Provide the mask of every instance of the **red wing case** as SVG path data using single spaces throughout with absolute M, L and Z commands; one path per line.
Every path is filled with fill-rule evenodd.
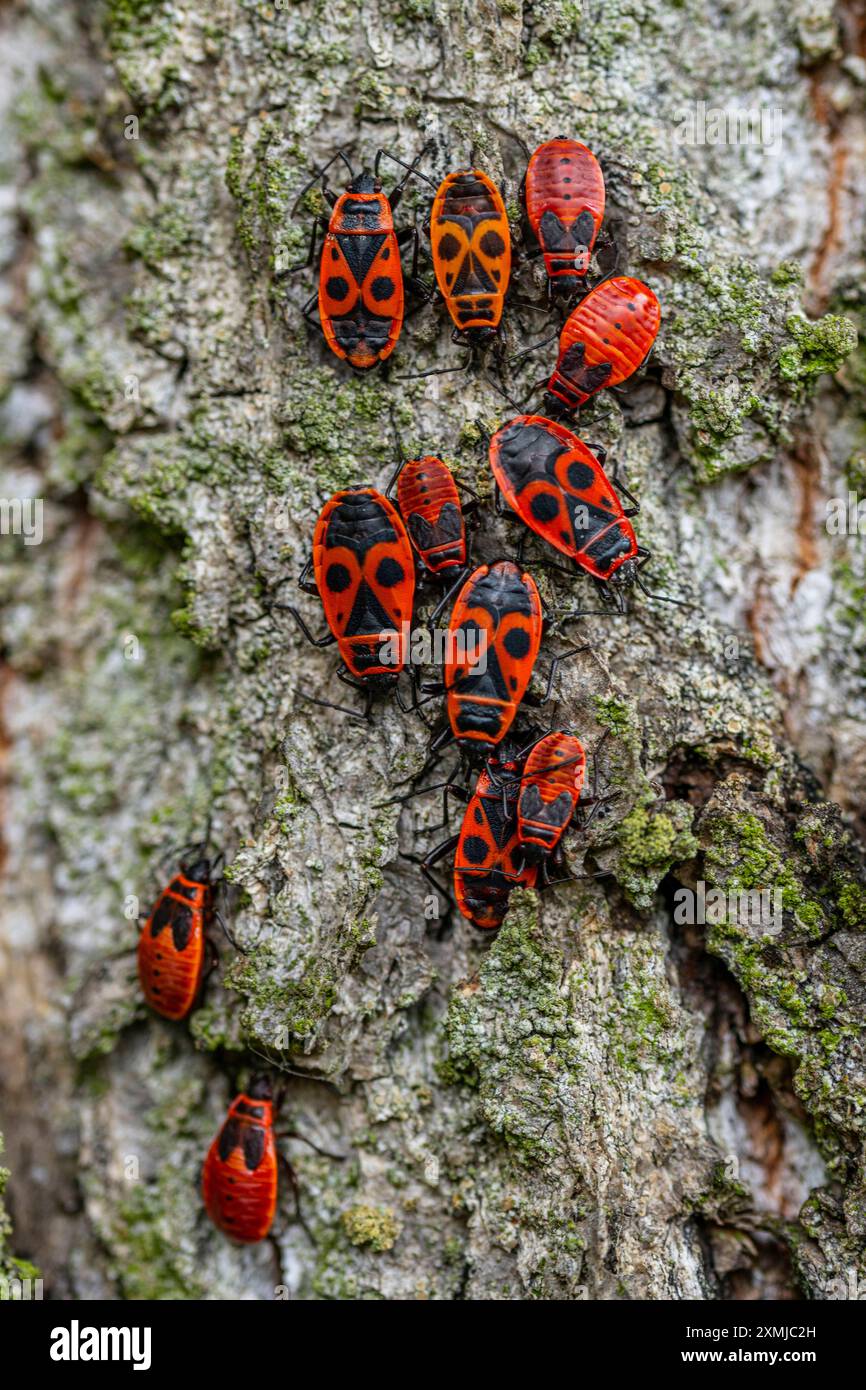
M 490 444 L 490 463 L 497 483 L 507 503 L 530 529 L 597 579 L 609 579 L 624 562 L 637 556 L 638 545 L 633 527 L 600 463 L 585 444 L 565 425 L 535 415 L 516 417 L 494 435 Z

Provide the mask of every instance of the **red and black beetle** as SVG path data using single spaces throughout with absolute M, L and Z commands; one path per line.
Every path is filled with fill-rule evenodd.
M 205 975 L 206 955 L 211 954 L 210 969 L 216 962 L 216 949 L 206 932 L 213 919 L 219 920 L 224 932 L 231 939 L 214 903 L 214 877 L 221 854 L 213 861 L 206 854 L 206 844 L 194 846 L 195 855 L 188 863 L 183 861 L 178 872 L 159 895 L 139 937 L 137 952 L 139 978 L 145 999 L 154 1011 L 171 1020 L 182 1020 L 190 1011 L 198 998 Z
M 575 735 L 561 731 L 553 731 L 538 740 L 528 753 L 522 766 L 516 811 L 516 841 L 523 865 L 531 865 L 547 861 L 558 852 L 564 834 L 571 822 L 581 796 L 586 768 L 586 756 L 581 742 Z
M 251 1084 L 248 1092 L 239 1094 L 231 1105 L 225 1120 L 209 1149 L 202 1171 L 202 1195 L 208 1215 L 217 1227 L 239 1243 L 254 1243 L 260 1241 L 270 1232 L 276 1208 L 278 1187 L 278 1157 L 274 1132 L 274 1111 L 272 1087 L 268 1077 L 258 1077 Z
M 599 284 L 572 311 L 560 332 L 557 364 L 547 383 L 544 404 L 545 413 L 558 417 L 571 415 L 598 390 L 618 385 L 634 374 L 648 357 L 660 327 L 660 307 L 654 292 L 640 281 L 629 277 L 612 277 Z
M 549 286 L 553 293 L 572 293 L 584 287 L 594 245 L 604 216 L 605 188 L 602 172 L 596 158 L 586 146 L 574 140 L 559 137 L 541 145 L 530 158 L 521 191 L 527 220 L 542 253 Z
M 453 737 L 467 753 L 489 755 L 510 729 L 531 679 L 540 644 L 543 622 L 541 601 L 534 579 L 512 561 L 502 560 L 477 568 L 461 587 L 451 614 L 443 673 L 443 682 L 449 726 L 431 748 L 432 753 Z
M 424 457 L 402 461 L 388 487 L 389 496 L 396 480 L 398 508 L 405 522 L 408 533 L 426 573 L 435 578 L 452 582 L 467 567 L 468 549 L 465 520 L 470 511 L 477 507 L 479 501 L 471 489 L 462 486 L 473 500 L 465 508 L 461 501 L 460 490 L 448 465 L 440 457 L 428 455 Z
M 298 581 L 305 592 L 319 594 L 330 631 L 318 639 L 311 634 L 298 610 L 291 605 L 276 605 L 291 613 L 312 645 L 322 647 L 336 642 L 342 661 L 337 678 L 366 694 L 368 711 L 373 693 L 393 690 L 406 663 L 413 611 L 415 568 L 411 544 L 399 513 L 386 497 L 371 487 L 357 486 L 338 491 L 324 505 L 314 531 L 312 558 L 304 566 Z M 312 565 L 314 580 L 307 578 Z
M 432 850 L 420 863 L 423 874 L 438 892 L 442 889 L 431 873 L 434 864 L 454 853 L 453 885 L 456 904 L 463 917 L 480 930 L 489 931 L 499 929 L 505 916 L 511 891 L 518 885 L 534 887 L 538 878 L 535 866 L 517 862 L 523 852 L 518 842 L 516 810 L 520 771 L 519 741 L 507 733 L 498 748 L 486 761 L 477 777 L 474 790 L 471 794 L 458 785 L 448 783 L 448 790 L 467 802 L 460 831 Z
M 636 582 L 639 566 L 649 560 L 650 552 L 639 545 L 630 519 L 640 508 L 623 484 L 607 478 L 599 458 L 565 425 L 536 415 L 515 417 L 490 439 L 490 463 L 498 487 L 506 502 L 529 528 L 599 581 Z M 624 510 L 617 489 L 634 505 Z
M 400 334 L 404 317 L 404 279 L 401 261 L 401 247 L 409 238 L 414 240 L 413 266 L 408 280 L 410 287 L 426 295 L 417 278 L 418 235 L 414 226 L 395 231 L 393 216 L 406 183 L 426 151 L 426 146 L 410 166 L 383 149 L 377 152 L 373 173 L 366 169 L 357 176 L 342 149 L 321 168 L 296 201 L 321 177 L 322 191 L 331 207 L 330 218 L 314 221 L 308 256 L 291 270 L 309 267 L 314 260 L 318 231 L 324 230 L 318 289 L 302 311 L 307 321 L 320 328 L 331 350 L 357 371 L 368 371 L 391 356 Z M 383 192 L 378 167 L 383 156 L 392 159 L 407 171 L 389 196 Z M 338 196 L 327 186 L 326 171 L 339 158 L 349 168 L 350 182 L 346 191 Z M 318 323 L 312 315 L 314 302 L 318 305 Z
M 247 1091 L 239 1094 L 231 1104 L 226 1118 L 210 1147 L 203 1166 L 201 1183 L 204 1205 L 211 1220 L 223 1232 L 240 1243 L 256 1243 L 270 1234 L 276 1210 L 278 1195 L 278 1168 L 281 1164 L 294 1193 L 296 1218 L 313 1240 L 301 1213 L 299 1188 L 294 1170 L 285 1155 L 278 1151 L 276 1141 L 280 1136 L 301 1139 L 323 1157 L 340 1160 L 346 1156 L 327 1152 L 292 1130 L 276 1133 L 274 1125 L 285 1092 L 274 1096 L 271 1078 L 261 1074 L 252 1080 Z

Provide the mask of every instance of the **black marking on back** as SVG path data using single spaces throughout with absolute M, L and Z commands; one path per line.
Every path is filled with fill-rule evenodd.
M 232 1115 L 224 1124 L 220 1132 L 218 1143 L 218 1152 L 220 1159 L 226 1162 L 231 1153 L 240 1141 L 241 1124 Z
M 243 1150 L 246 1166 L 249 1171 L 254 1171 L 259 1165 L 264 1157 L 265 1145 L 265 1129 L 260 1126 L 244 1126 Z
M 362 285 L 367 274 L 385 240 L 385 234 L 349 234 L 338 233 L 337 238 L 346 261 L 358 285 Z
M 349 494 L 340 500 L 329 518 L 325 540 L 326 549 L 338 546 L 350 549 L 361 560 L 373 546 L 381 542 L 392 543 L 398 539 L 388 515 L 379 502 L 365 493 Z

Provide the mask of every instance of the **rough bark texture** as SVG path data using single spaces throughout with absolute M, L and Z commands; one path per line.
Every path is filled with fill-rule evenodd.
M 366 0 L 67 2 L 32 1 L 0 7 L 5 112 L 0 426 L 7 466 L 3 495 L 46 498 L 42 545 L 3 535 L 2 846 L 0 1105 L 14 1234 L 0 1217 L 0 1273 L 32 1259 L 55 1296 L 191 1298 L 348 1297 L 515 1299 L 845 1296 L 866 1278 L 863 799 L 866 789 L 863 538 L 827 533 L 825 499 L 866 488 L 862 411 L 866 370 L 853 345 L 866 300 L 862 236 L 866 203 L 866 50 L 859 6 L 689 0 Z M 436 172 L 475 160 L 506 185 L 516 232 L 524 145 L 572 132 L 603 156 L 611 227 L 627 270 L 651 281 L 663 304 L 663 329 L 647 374 L 623 396 L 606 393 L 581 415 L 581 433 L 612 448 L 642 501 L 639 536 L 654 549 L 653 586 L 696 602 L 693 610 L 634 598 L 627 618 L 587 618 L 579 636 L 593 645 L 561 671 L 557 719 L 594 745 L 606 729 L 600 784 L 621 793 L 570 846 L 571 866 L 613 875 L 519 896 L 497 940 L 477 940 L 462 921 L 427 921 L 419 871 L 399 855 L 436 842 L 434 797 L 397 809 L 376 806 L 424 762 L 426 731 L 388 702 L 366 728 L 305 702 L 300 692 L 333 693 L 333 657 L 307 648 L 273 601 L 305 557 L 320 501 L 347 481 L 384 482 L 393 456 L 392 405 L 407 448 L 440 452 L 489 497 L 490 481 L 479 434 L 511 413 L 482 375 L 397 382 L 395 373 L 455 361 L 442 315 L 427 308 L 410 320 L 389 377 L 351 379 L 302 324 L 312 276 L 283 273 L 302 254 L 318 194 L 291 208 L 311 169 L 343 143 L 361 160 L 383 143 L 407 156 L 432 139 Z M 236 1250 L 206 1223 L 197 1191 L 198 1166 L 234 1086 L 262 1057 L 289 1069 L 288 1124 L 346 1160 L 337 1163 L 289 1140 L 315 1248 L 284 1206 L 275 1244 Z M 229 856 L 240 956 L 230 950 L 188 1027 L 166 1025 L 143 1009 L 134 979 L 135 908 L 151 900 L 167 850 L 200 832 L 209 813 Z M 779 889 L 785 926 L 677 926 L 673 894 L 701 880 L 720 889 Z M 782 109 L 780 146 L 681 144 L 676 133 L 695 104 Z M 487 518 L 481 558 L 513 548 L 517 528 Z M 583 586 L 539 574 L 551 610 L 565 612 Z M 510 318 L 509 351 L 545 333 L 542 314 Z M 400 212 L 407 221 L 426 199 L 419 185 Z M 542 296 L 525 264 L 519 294 Z

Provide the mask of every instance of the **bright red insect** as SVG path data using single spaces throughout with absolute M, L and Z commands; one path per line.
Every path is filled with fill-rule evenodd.
M 507 503 L 528 527 L 598 580 L 635 578 L 640 550 L 630 518 L 635 509 L 627 513 L 598 459 L 578 437 L 564 425 L 536 415 L 515 417 L 491 438 L 489 456 L 496 482 Z
M 586 146 L 574 140 L 559 137 L 540 146 L 530 158 L 523 186 L 523 198 L 527 219 L 541 249 L 549 282 L 554 289 L 570 292 L 582 286 L 590 266 L 591 254 L 604 216 L 605 188 L 603 176 L 597 160 Z
M 230 1237 L 241 1243 L 254 1243 L 263 1239 L 270 1231 L 276 1208 L 278 1185 L 278 1158 L 274 1133 L 274 1111 L 271 1083 L 266 1077 L 253 1080 L 248 1093 L 241 1093 L 231 1104 L 227 1117 L 209 1149 L 202 1171 L 202 1191 L 205 1207 L 213 1223 Z
M 402 520 L 392 502 L 370 487 L 353 487 L 335 493 L 324 506 L 315 527 L 312 560 L 316 591 L 321 599 L 331 635 L 317 641 L 318 646 L 336 640 L 346 672 L 356 680 L 385 688 L 395 681 L 406 662 L 406 637 L 412 620 L 415 572 L 411 545 Z M 291 610 L 303 627 L 299 613 Z
M 639 369 L 650 352 L 660 327 L 660 305 L 653 291 L 640 281 L 627 277 L 615 277 L 602 282 L 571 312 L 562 329 L 557 364 L 549 380 L 545 397 L 545 411 L 559 415 L 572 414 L 597 390 L 622 383 Z
M 522 852 L 522 864 L 531 865 L 547 859 L 557 851 L 565 831 L 571 823 L 581 795 L 586 769 L 586 756 L 580 740 L 575 735 L 555 730 L 539 740 L 530 751 L 523 765 L 517 802 L 517 820 L 516 841 Z
M 145 999 L 154 1011 L 171 1020 L 180 1020 L 190 1012 L 199 994 L 204 976 L 206 948 L 209 944 L 206 932 L 214 913 L 211 860 L 203 856 L 189 866 L 183 865 L 159 896 L 141 932 L 137 953 L 139 979 Z
M 456 572 L 465 568 L 467 560 L 466 528 L 461 500 L 451 471 L 443 460 L 433 455 L 405 462 L 400 471 L 397 484 L 397 503 L 412 542 L 427 571 L 433 575 L 456 576 Z

